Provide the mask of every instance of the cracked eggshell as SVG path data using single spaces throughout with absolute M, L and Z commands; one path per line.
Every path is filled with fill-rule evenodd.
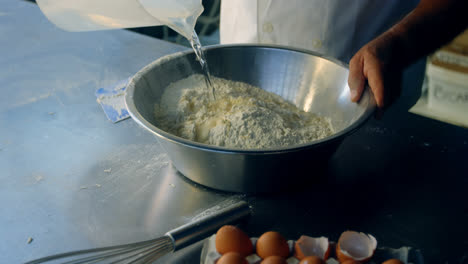
M 371 235 L 353 231 L 344 231 L 341 235 L 337 243 L 336 248 L 336 253 L 337 257 L 340 262 L 344 262 L 348 260 L 353 260 L 361 262 L 365 262 L 369 260 L 373 255 L 377 247 L 377 240 Z
M 323 261 L 327 260 L 330 254 L 330 244 L 328 238 L 324 237 L 320 237 L 316 238 L 303 235 L 296 241 L 294 248 L 294 256 L 300 260 L 304 259 L 305 257 L 312 256 L 320 257 Z

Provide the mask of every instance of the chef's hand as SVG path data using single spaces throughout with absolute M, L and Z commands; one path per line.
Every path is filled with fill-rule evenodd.
M 364 46 L 351 58 L 349 65 L 349 71 L 348 84 L 350 88 L 351 98 L 352 102 L 357 102 L 361 97 L 367 83 L 373 94 L 378 107 L 382 108 L 389 105 L 400 95 L 401 89 L 400 83 L 401 77 L 402 67 L 399 67 L 391 60 L 396 56 L 391 54 L 394 52 L 387 39 L 389 37 L 385 35 L 375 39 Z
M 378 37 L 364 46 L 354 55 L 349 64 L 350 70 L 348 79 L 351 95 L 351 100 L 355 102 L 359 100 L 367 83 L 372 91 L 377 105 L 381 108 L 390 104 L 400 93 L 400 81 L 402 69 L 424 56 L 430 53 L 451 40 L 457 35 L 468 28 L 468 19 L 465 12 L 468 8 L 468 0 L 421 0 L 416 8 L 398 23 Z

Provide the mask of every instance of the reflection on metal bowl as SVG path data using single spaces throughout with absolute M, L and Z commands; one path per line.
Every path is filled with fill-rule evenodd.
M 375 102 L 368 88 L 359 103 L 352 103 L 349 99 L 349 89 L 347 84 L 348 70 L 347 65 L 338 61 L 326 58 L 312 52 L 275 46 L 237 45 L 218 45 L 206 47 L 206 55 L 212 75 L 230 80 L 245 82 L 277 94 L 304 110 L 313 112 L 331 119 L 335 134 L 323 139 L 300 145 L 270 149 L 246 150 L 232 149 L 203 144 L 187 140 L 168 133 L 158 128 L 158 124 L 154 117 L 154 104 L 158 103 L 165 88 L 171 83 L 196 73 L 201 73 L 201 68 L 192 51 L 183 52 L 164 57 L 145 67 L 134 76 L 127 87 L 126 104 L 131 116 L 139 124 L 153 133 L 170 158 L 174 166 L 186 177 L 205 186 L 226 191 L 255 193 L 279 191 L 318 176 L 313 172 L 324 166 L 344 138 L 365 122 L 375 109 Z

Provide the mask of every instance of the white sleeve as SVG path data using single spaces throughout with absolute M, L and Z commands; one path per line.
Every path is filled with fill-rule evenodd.
M 258 43 L 257 0 L 221 0 L 220 17 L 220 40 L 221 44 L 238 43 Z

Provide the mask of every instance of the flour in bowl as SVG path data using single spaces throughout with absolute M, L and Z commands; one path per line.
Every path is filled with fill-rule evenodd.
M 203 75 L 193 75 L 169 85 L 164 92 L 159 103 L 155 105 L 155 115 L 158 127 L 165 131 L 186 139 L 202 143 L 230 148 L 251 149 L 260 149 L 290 146 L 309 142 L 326 137 L 334 133 L 328 119 L 301 110 L 277 95 L 248 84 L 212 77 L 212 81 L 216 91 L 216 97 L 214 101 L 208 92 Z

